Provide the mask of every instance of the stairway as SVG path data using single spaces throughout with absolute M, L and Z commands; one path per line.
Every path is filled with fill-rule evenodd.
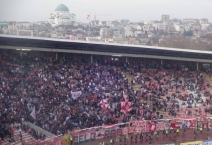
M 14 136 L 12 137 L 15 141 L 11 143 L 9 143 L 9 138 L 4 138 L 4 140 L 2 140 L 4 141 L 0 140 L 0 145 L 16 145 L 21 142 L 20 137 L 20 135 L 19 130 L 15 130 L 14 132 Z M 30 142 L 35 143 L 38 141 L 28 133 L 22 131 L 22 140 L 25 142 Z

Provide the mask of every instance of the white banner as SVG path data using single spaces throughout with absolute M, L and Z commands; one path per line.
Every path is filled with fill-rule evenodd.
M 76 99 L 81 96 L 82 92 L 80 91 L 76 91 L 78 92 L 71 92 L 72 98 L 75 99 Z
M 35 119 L 36 119 L 36 117 L 35 106 L 34 106 L 33 110 L 30 115 Z

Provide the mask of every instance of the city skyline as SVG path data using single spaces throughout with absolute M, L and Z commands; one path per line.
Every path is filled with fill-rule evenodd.
M 70 13 L 76 14 L 76 20 L 83 22 L 88 22 L 86 17 L 90 12 L 90 20 L 94 20 L 94 16 L 96 13 L 96 19 L 101 20 L 105 20 L 109 21 L 116 20 L 127 19 L 133 22 L 146 21 L 155 20 L 159 20 L 163 14 L 170 15 L 170 18 L 177 18 L 181 19 L 192 18 L 200 19 L 202 18 L 206 18 L 210 21 L 212 21 L 212 9 L 209 7 L 212 5 L 212 1 L 208 0 L 202 0 L 201 2 L 197 0 L 189 1 L 191 0 L 141 0 L 143 1 L 135 0 L 130 1 L 128 0 L 87 0 L 89 1 L 81 0 L 76 1 L 72 0 L 57 0 L 53 1 L 47 0 L 44 1 L 40 0 L 32 1 L 34 0 L 21 0 L 17 1 L 11 0 L 2 0 L 0 3 L 0 21 L 26 21 L 31 22 L 44 21 L 48 21 L 49 16 L 55 9 L 58 5 L 62 4 L 66 5 L 69 9 Z

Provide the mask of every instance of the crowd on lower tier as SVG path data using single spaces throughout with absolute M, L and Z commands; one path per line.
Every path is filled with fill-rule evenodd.
M 184 100 L 186 105 L 191 107 L 191 103 L 206 103 L 202 98 L 202 91 L 206 91 L 211 98 L 209 90 L 210 86 L 205 79 L 204 73 L 197 71 L 191 71 L 177 63 L 172 64 L 168 63 L 163 64 L 152 61 L 141 61 L 136 60 L 125 62 L 104 59 L 103 61 L 98 57 L 91 64 L 87 57 L 70 55 L 66 55 L 60 59 L 40 53 L 39 56 L 32 54 L 25 55 L 3 52 L 1 53 L 0 70 L 0 134 L 2 136 L 11 133 L 11 124 L 20 123 L 27 121 L 32 123 L 50 132 L 58 135 L 63 134 L 69 130 L 88 128 L 96 126 L 126 122 L 133 120 L 155 120 L 164 118 L 160 111 L 168 112 L 171 115 L 175 116 L 180 109 L 181 104 L 177 100 Z M 132 110 L 127 113 L 122 113 L 120 102 L 125 100 L 123 97 L 123 90 L 127 95 L 127 100 L 132 102 Z M 103 110 L 100 104 L 101 99 L 106 99 L 109 104 L 107 110 Z M 82 94 L 78 99 L 73 99 L 71 92 L 76 92 L 81 90 Z M 30 115 L 35 106 L 36 120 Z M 188 91 L 196 92 L 196 97 Z

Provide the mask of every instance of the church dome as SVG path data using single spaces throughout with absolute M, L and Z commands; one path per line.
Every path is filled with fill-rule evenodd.
M 58 6 L 57 7 L 55 10 L 56 11 L 69 11 L 68 7 L 62 4 Z

